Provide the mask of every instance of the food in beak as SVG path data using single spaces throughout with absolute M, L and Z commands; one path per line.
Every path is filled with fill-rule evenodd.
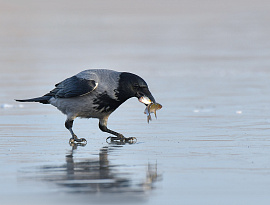
M 152 101 L 147 97 L 145 96 L 143 96 L 139 98 L 139 100 L 140 102 L 145 104 L 148 105 L 152 103 Z
M 151 113 L 154 113 L 156 118 L 157 118 L 156 111 L 161 109 L 162 107 L 162 105 L 158 103 L 149 103 L 144 112 L 147 116 L 147 122 L 149 123 L 150 120 L 152 120 L 151 115 Z

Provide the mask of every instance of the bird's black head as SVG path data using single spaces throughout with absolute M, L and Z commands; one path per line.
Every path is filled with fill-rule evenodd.
M 147 97 L 153 102 L 155 102 L 155 100 L 148 88 L 148 86 L 146 82 L 140 77 L 136 75 L 131 73 L 124 72 L 120 74 L 118 91 L 117 95 L 118 99 L 124 101 L 132 97 L 136 97 L 139 99 L 142 97 Z

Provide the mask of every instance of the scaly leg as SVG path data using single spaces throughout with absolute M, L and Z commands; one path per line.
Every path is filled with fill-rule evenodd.
M 86 139 L 82 138 L 78 138 L 74 133 L 72 129 L 73 123 L 74 120 L 67 119 L 65 123 L 65 127 L 69 130 L 72 136 L 72 138 L 70 138 L 69 142 L 70 144 L 75 143 L 87 144 L 87 143 Z
M 114 135 L 117 137 L 108 137 L 107 140 L 110 139 L 112 140 L 110 141 L 118 141 L 118 140 L 122 142 L 131 142 L 136 140 L 136 138 L 134 137 L 126 138 L 121 134 L 112 130 L 111 130 L 107 128 L 107 123 L 108 117 L 104 118 L 99 120 L 99 127 L 101 131 L 109 133 Z

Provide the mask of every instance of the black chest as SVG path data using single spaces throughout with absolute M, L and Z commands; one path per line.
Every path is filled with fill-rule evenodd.
M 106 93 L 108 92 L 104 92 L 100 94 L 97 94 L 95 99 L 93 101 L 93 108 L 98 112 L 104 113 L 108 112 L 108 113 L 112 112 L 120 106 L 123 102 L 112 98 Z

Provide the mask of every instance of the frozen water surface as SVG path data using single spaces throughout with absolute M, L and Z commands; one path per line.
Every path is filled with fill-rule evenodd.
M 270 73 L 270 33 L 269 22 L 270 2 L 261 0 L 253 1 L 236 0 L 222 1 L 119 1 L 67 1 L 1 0 L 0 5 L 0 139 L 0 191 L 1 203 L 6 205 L 25 204 L 142 204 L 150 205 L 171 204 L 270 204 L 270 111 L 269 107 Z M 16 103 L 14 99 L 34 97 L 47 93 L 58 82 L 85 69 L 94 67 L 133 72 L 143 77 L 148 83 L 151 91 L 163 108 L 157 112 L 158 120 L 154 119 L 148 125 L 144 113 L 145 106 L 134 99 L 130 99 L 111 115 L 107 126 L 128 136 L 137 137 L 137 143 L 121 145 L 106 143 L 107 134 L 99 131 L 97 119 L 77 119 L 74 124 L 74 130 L 77 135 L 88 140 L 87 147 L 71 147 L 68 143 L 70 136 L 64 125 L 65 117 L 52 106 L 32 103 L 24 104 Z

